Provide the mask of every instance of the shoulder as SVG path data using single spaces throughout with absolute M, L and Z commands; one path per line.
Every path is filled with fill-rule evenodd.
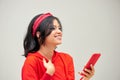
M 72 56 L 70 54 L 62 52 L 58 52 L 60 58 L 62 59 L 66 66 L 73 66 L 74 65 L 74 61 Z
M 22 67 L 22 73 L 24 77 L 26 76 L 27 78 L 30 74 L 32 76 L 36 71 L 37 73 L 38 67 L 37 63 L 38 65 L 38 57 L 35 56 L 34 53 L 29 53 L 31 54 L 27 56 Z
M 29 53 L 29 54 L 26 58 L 24 64 L 27 64 L 32 65 L 36 64 L 36 63 L 38 59 L 35 55 L 35 53 Z
M 74 58 L 68 53 L 62 52 L 58 52 L 60 56 L 64 58 L 64 59 L 68 59 L 69 60 Z

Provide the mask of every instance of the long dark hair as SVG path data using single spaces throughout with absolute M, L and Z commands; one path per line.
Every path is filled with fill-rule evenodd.
M 36 28 L 36 32 L 40 32 L 40 38 L 39 36 L 40 40 L 39 42 L 38 39 L 36 35 L 34 36 L 32 35 L 33 29 L 33 25 L 35 21 L 38 17 L 42 15 L 43 14 L 38 14 L 40 15 L 35 16 L 31 21 L 28 27 L 26 35 L 24 39 L 23 45 L 24 47 L 24 56 L 27 57 L 28 53 L 32 53 L 38 51 L 39 50 L 41 45 L 44 44 L 46 38 L 52 31 L 54 26 L 53 25 L 53 21 L 55 18 L 58 22 L 61 28 L 62 28 L 62 27 L 61 23 L 57 17 L 51 16 L 50 16 L 46 18 L 39 24 L 37 30 Z

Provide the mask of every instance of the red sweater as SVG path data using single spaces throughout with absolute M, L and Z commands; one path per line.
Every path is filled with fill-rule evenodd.
M 44 66 L 42 61 L 44 57 L 39 53 L 37 52 L 33 53 L 29 53 L 29 54 L 26 59 L 22 68 L 22 80 L 72 80 L 76 79 L 74 77 L 74 66 L 72 57 L 69 55 L 64 53 L 58 52 L 55 51 L 53 56 L 52 58 L 52 62 L 55 66 L 55 72 L 53 76 L 48 75 L 50 74 L 45 73 L 46 71 L 45 67 Z

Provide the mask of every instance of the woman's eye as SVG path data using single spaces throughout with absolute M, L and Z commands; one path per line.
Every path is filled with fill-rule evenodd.
M 53 30 L 56 28 L 53 27 L 48 29 Z
M 62 31 L 62 28 L 61 27 L 58 29 Z
M 54 30 L 58 28 L 53 27 L 52 27 L 48 29 L 53 30 Z M 58 29 L 61 30 L 62 32 L 62 28 L 60 26 Z

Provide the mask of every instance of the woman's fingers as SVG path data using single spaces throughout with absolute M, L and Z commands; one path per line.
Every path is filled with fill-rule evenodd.
M 47 63 L 45 59 L 43 57 L 43 63 L 46 69 L 47 66 Z
M 95 71 L 94 66 L 91 65 L 91 69 L 83 69 L 85 70 L 80 73 L 80 72 L 78 73 L 82 75 L 84 79 L 89 79 L 94 75 Z
M 95 73 L 95 70 L 93 65 L 91 65 L 91 69 L 93 74 Z
M 46 69 L 46 72 L 50 74 L 51 75 L 53 75 L 55 71 L 55 69 L 54 65 L 50 59 L 48 62 L 43 58 L 43 64 Z

